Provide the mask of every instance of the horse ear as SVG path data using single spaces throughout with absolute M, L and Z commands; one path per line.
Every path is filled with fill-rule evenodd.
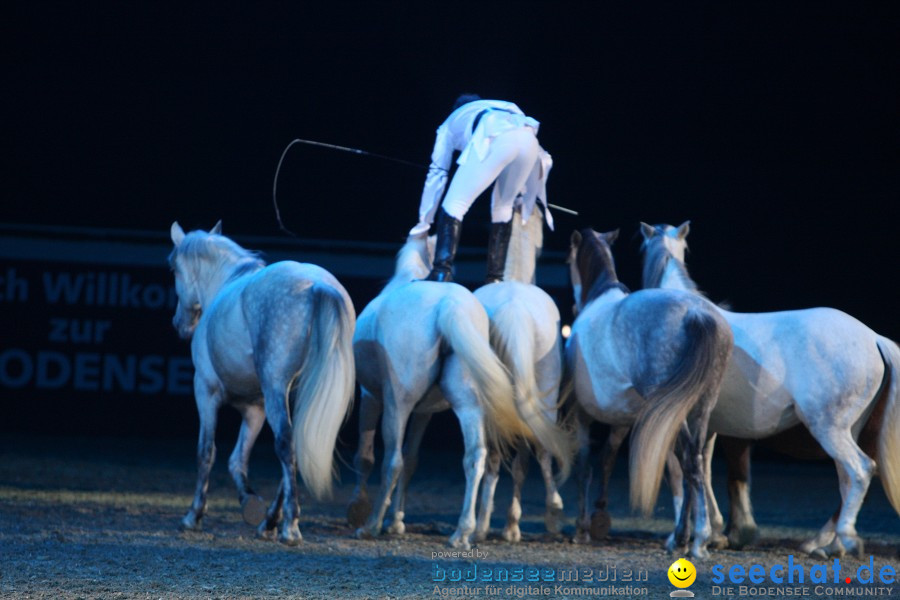
M 676 236 L 678 240 L 684 240 L 687 236 L 689 232 L 690 228 L 690 220 L 683 222 L 678 228 L 677 227 Z
M 640 222 L 640 227 L 642 236 L 645 240 L 649 240 L 651 238 L 655 235 L 656 231 L 654 227 L 644 222 Z
M 185 237 L 185 233 L 177 221 L 172 223 L 170 229 L 170 233 L 171 239 L 173 243 L 176 247 L 180 245 Z
M 572 234 L 570 240 L 570 246 L 580 246 L 582 241 L 582 236 L 579 231 L 575 230 Z
M 221 235 L 222 231 L 222 222 L 220 219 L 211 230 L 209 233 L 212 234 L 217 235 Z
M 615 242 L 619 235 L 619 229 L 617 229 L 607 233 L 600 235 L 606 240 L 607 244 L 611 246 Z

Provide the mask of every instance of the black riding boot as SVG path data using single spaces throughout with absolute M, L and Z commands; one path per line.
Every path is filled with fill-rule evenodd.
M 503 281 L 503 277 L 512 229 L 512 219 L 508 222 L 504 223 L 492 223 L 488 245 L 487 256 L 487 274 L 485 282 L 486 284 Z
M 428 281 L 451 282 L 454 257 L 456 253 L 461 231 L 461 221 L 452 217 L 441 207 L 437 222 L 437 237 L 432 271 L 427 278 Z

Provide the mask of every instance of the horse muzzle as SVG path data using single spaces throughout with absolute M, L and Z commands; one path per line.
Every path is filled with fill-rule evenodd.
M 199 321 L 202 312 L 198 306 L 189 310 L 181 310 L 179 306 L 172 320 L 173 326 L 181 339 L 190 340 Z

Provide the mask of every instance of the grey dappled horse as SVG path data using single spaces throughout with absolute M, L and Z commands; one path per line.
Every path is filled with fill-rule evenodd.
M 465 496 L 457 528 L 449 540 L 453 547 L 469 548 L 475 525 L 475 507 L 478 488 L 483 475 L 487 440 L 497 443 L 532 434 L 516 410 L 510 378 L 489 344 L 489 324 L 484 308 L 468 290 L 456 283 L 421 281 L 431 271 L 430 239 L 424 235 L 410 236 L 398 255 L 394 277 L 360 314 L 354 340 L 358 382 L 361 388 L 359 445 L 355 460 L 358 477 L 354 498 L 348 509 L 348 519 L 360 537 L 379 536 L 392 493 L 397 487 L 390 533 L 405 533 L 404 514 L 405 490 L 415 465 L 424 428 L 415 422 L 428 419 L 431 413 L 452 408 L 460 422 L 465 448 L 463 463 L 466 477 Z M 374 463 L 374 437 L 380 416 L 384 448 L 381 488 L 373 508 L 365 485 Z M 411 417 L 410 438 L 404 448 L 404 434 Z
M 352 346 L 355 312 L 347 292 L 331 274 L 315 265 L 286 261 L 266 266 L 258 257 L 222 235 L 220 222 L 209 232 L 193 231 L 186 234 L 176 221 L 170 229 L 174 248 L 168 260 L 174 274 L 178 303 L 172 323 L 182 338 L 190 339 L 194 368 L 194 392 L 200 419 L 197 486 L 192 506 L 182 521 L 183 528 L 198 529 L 206 509 L 208 478 L 215 456 L 214 436 L 218 409 L 229 403 L 241 412 L 243 419 L 238 440 L 229 462 L 229 470 L 237 486 L 242 507 L 259 501 L 246 482 L 249 453 L 266 419 L 275 435 L 275 449 L 283 470 L 278 494 L 259 525 L 259 535 L 272 536 L 284 510 L 278 540 L 291 546 L 300 542 L 298 489 L 296 483 L 297 466 L 307 488 L 320 499 L 330 492 L 333 473 L 333 453 L 338 430 L 351 406 L 355 378 Z
M 856 444 L 861 430 L 879 402 L 886 402 L 879 433 L 877 468 L 891 504 L 900 515 L 900 350 L 896 343 L 878 334 L 853 317 L 832 308 L 759 313 L 740 313 L 719 309 L 734 331 L 735 351 L 729 360 L 719 400 L 710 418 L 710 431 L 742 439 L 765 439 L 802 422 L 836 464 L 839 477 L 842 505 L 816 536 L 804 543 L 801 549 L 820 556 L 839 555 L 846 551 L 863 552 L 863 543 L 856 533 L 855 522 L 877 464 Z M 689 222 L 679 226 L 642 224 L 644 260 L 643 286 L 649 288 L 658 287 L 700 294 L 684 263 Z M 749 483 L 743 480 L 732 494 L 731 530 L 741 544 L 752 539 L 757 531 L 749 499 Z M 713 516 L 721 529 L 722 519 L 711 495 Z M 712 491 L 707 471 L 707 491 Z
M 475 291 L 475 295 L 484 306 L 490 319 L 491 345 L 511 373 L 520 413 L 534 415 L 527 420 L 535 433 L 535 451 L 545 485 L 545 527 L 550 534 L 559 534 L 562 524 L 563 506 L 557 482 L 566 478 L 570 467 L 574 441 L 559 428 L 553 426 L 557 419 L 557 408 L 562 371 L 562 343 L 559 311 L 551 297 L 534 284 L 537 258 L 543 245 L 543 217 L 539 210 L 534 210 L 527 222 L 522 222 L 521 209 L 517 209 L 513 217 L 513 224 L 503 281 L 484 285 Z M 512 498 L 502 536 L 508 541 L 520 541 L 521 493 L 526 478 L 530 452 L 524 442 L 520 442 L 510 468 L 513 478 Z M 485 539 L 489 528 L 495 490 L 499 478 L 501 454 L 496 448 L 489 449 L 475 539 Z M 553 472 L 553 457 L 560 467 L 558 479 Z
M 687 544 L 690 536 L 687 525 L 692 511 L 694 526 L 691 554 L 696 557 L 708 556 L 706 545 L 711 533 L 705 498 L 703 452 L 707 439 L 708 419 L 716 400 L 733 343 L 731 331 L 726 321 L 707 300 L 686 292 L 670 290 L 643 290 L 632 294 L 618 281 L 610 246 L 619 232 L 601 234 L 588 229 L 572 235 L 569 263 L 578 314 L 566 345 L 567 366 L 576 399 L 579 436 L 579 514 L 576 537 L 580 541 L 588 537 L 587 488 L 589 484 L 587 469 L 589 448 L 588 427 L 591 418 L 615 426 L 633 426 L 630 455 L 630 489 L 632 506 L 647 514 L 654 506 L 662 475 L 663 465 L 677 435 L 683 451 L 681 459 L 687 483 L 687 495 L 668 547 Z

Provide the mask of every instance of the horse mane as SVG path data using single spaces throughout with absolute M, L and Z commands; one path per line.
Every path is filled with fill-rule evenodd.
M 644 288 L 655 288 L 660 287 L 662 280 L 668 266 L 673 263 L 677 274 L 686 290 L 699 294 L 704 295 L 689 275 L 686 265 L 671 254 L 666 247 L 664 241 L 665 231 L 659 226 L 653 226 L 657 233 L 653 236 L 644 240 L 641 246 L 641 250 L 644 255 L 642 274 L 642 284 Z
M 611 289 L 618 289 L 627 294 L 631 291 L 618 280 L 613 257 L 609 245 L 589 228 L 581 230 L 581 242 L 576 253 L 575 260 L 582 284 L 582 305 L 585 306 Z
M 214 270 L 223 272 L 223 281 L 228 281 L 256 271 L 264 267 L 265 263 L 260 257 L 259 253 L 245 249 L 225 236 L 198 231 L 194 231 L 187 234 L 179 245 L 173 249 L 169 256 L 169 263 L 173 268 L 176 255 L 186 262 L 191 272 L 198 272 L 204 264 L 211 265 Z
M 384 291 L 393 286 L 410 282 L 416 279 L 424 279 L 429 273 L 431 269 L 433 246 L 426 236 L 410 237 L 397 253 L 394 274 L 383 290 Z
M 536 207 L 527 221 L 523 223 L 521 215 L 521 207 L 517 207 L 513 213 L 510 245 L 504 269 L 504 281 L 522 281 L 523 275 L 527 270 L 531 271 L 530 279 L 527 283 L 534 283 L 534 273 L 537 259 L 540 255 L 543 244 L 543 226 L 544 220 L 540 209 Z

